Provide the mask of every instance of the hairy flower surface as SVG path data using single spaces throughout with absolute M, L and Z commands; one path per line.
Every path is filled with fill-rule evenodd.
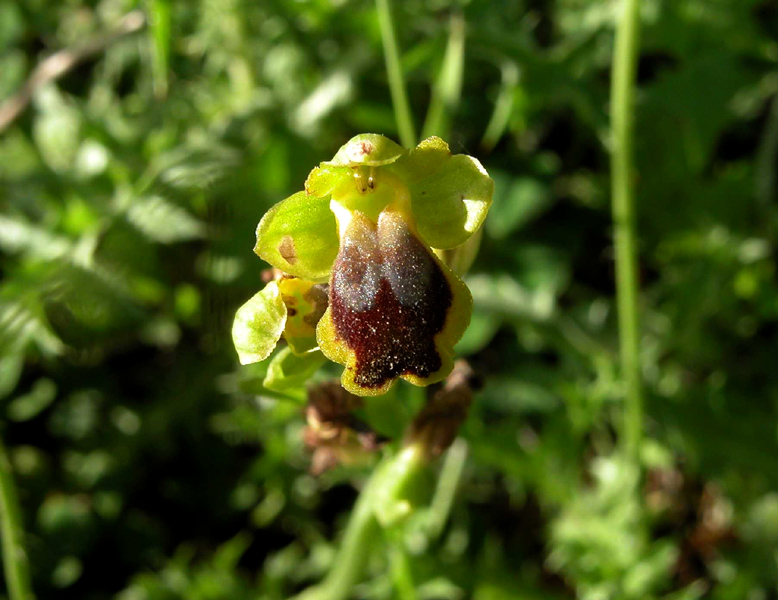
M 463 281 L 432 251 L 460 247 L 480 228 L 490 205 L 494 184 L 476 158 L 451 153 L 446 143 L 433 136 L 409 152 L 381 135 L 365 134 L 351 139 L 332 159 L 311 171 L 304 190 L 275 205 L 259 222 L 255 252 L 273 266 L 296 278 L 272 282 L 237 312 L 233 335 L 242 363 L 266 359 L 282 334 L 295 354 L 315 350 L 310 324 L 316 319 L 315 340 L 324 355 L 345 367 L 341 382 L 348 391 L 360 395 L 384 394 L 398 377 L 420 386 L 443 380 L 453 366 L 453 347 L 469 324 L 472 299 Z M 327 309 L 322 313 L 321 290 L 315 283 L 329 281 Z

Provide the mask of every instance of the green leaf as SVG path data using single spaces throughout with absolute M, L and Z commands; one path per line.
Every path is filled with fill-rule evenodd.
M 419 232 L 426 242 L 434 248 L 446 249 L 455 247 L 463 243 L 481 226 L 491 205 L 494 183 L 476 158 L 465 155 L 451 155 L 448 145 L 440 138 L 432 137 L 424 141 L 406 157 L 390 168 L 408 184 L 411 194 L 412 208 Z
M 51 580 L 57 588 L 67 588 L 76 582 L 81 576 L 83 572 L 83 564 L 79 558 L 75 556 L 69 555 L 64 557 L 58 562 L 51 575 Z
M 55 399 L 57 391 L 57 386 L 53 381 L 47 378 L 41 378 L 33 386 L 30 392 L 14 399 L 9 404 L 7 410 L 8 418 L 13 421 L 20 422 L 27 421 L 33 418 L 48 407 Z
M 276 282 L 270 282 L 265 288 L 254 296 L 237 311 L 232 330 L 233 342 L 238 353 L 241 364 L 248 364 L 261 361 L 267 358 L 275 347 L 282 334 L 286 322 L 287 312 Z
M 11 253 L 22 252 L 34 259 L 49 260 L 57 258 L 65 254 L 72 249 L 72 242 L 66 237 L 53 232 L 48 228 L 39 226 L 24 218 L 13 215 L 0 215 L 0 248 L 5 252 Z
M 129 207 L 127 211 L 127 218 L 129 222 L 151 240 L 159 243 L 166 244 L 187 241 L 203 237 L 206 233 L 204 224 L 185 209 L 158 196 L 136 199 Z
M 29 342 L 33 342 L 42 353 L 51 356 L 59 354 L 64 350 L 63 343 L 53 332 L 39 303 L 29 301 L 29 296 L 23 295 L 19 298 L 5 297 L 0 293 L 0 354 L 9 354 L 23 351 Z
M 338 252 L 338 236 L 335 218 L 329 207 L 329 197 L 320 198 L 308 195 L 304 192 L 299 192 L 272 207 L 260 221 L 257 231 L 257 243 L 254 251 L 265 261 L 287 273 L 309 280 L 322 280 L 327 277 Z
M 158 156 L 152 166 L 161 182 L 175 189 L 193 192 L 199 192 L 206 188 L 213 186 L 222 180 L 235 169 L 239 162 L 240 154 L 232 148 L 215 140 L 209 139 L 190 145 L 177 146 L 175 149 Z
M 4 51 L 24 36 L 26 27 L 25 20 L 21 6 L 11 2 L 0 2 L 0 50 Z
M 499 178 L 495 176 L 496 186 L 494 203 L 491 209 L 492 214 L 486 225 L 487 231 L 493 238 L 502 239 L 524 226 L 548 208 L 552 202 L 552 196 L 548 187 L 537 179 L 525 177 L 510 179 L 503 177 Z
M 152 70 L 155 92 L 158 98 L 164 97 L 167 93 L 168 85 L 168 76 L 170 49 L 171 19 L 171 5 L 169 0 L 152 0 L 150 4 L 151 13 L 150 26 L 152 57 Z
M 54 85 L 48 85 L 36 95 L 35 104 L 38 109 L 38 114 L 33 124 L 33 137 L 44 160 L 51 169 L 59 173 L 64 173 L 73 167 L 80 142 L 83 117 L 79 111 L 70 104 Z
M 43 298 L 43 307 L 46 318 L 55 332 L 65 343 L 78 347 L 87 347 L 120 331 L 139 326 L 146 315 L 133 293 L 125 277 L 109 266 L 97 260 L 83 261 L 58 260 L 51 264 L 46 293 Z
M 20 352 L 9 352 L 0 359 L 0 399 L 4 398 L 14 390 L 20 379 L 24 363 L 24 354 Z
M 17 50 L 5 51 L 0 58 L 0 97 L 7 98 L 15 91 L 23 81 L 27 68 L 27 59 L 24 52 Z M 2 13 L 2 5 L 0 5 L 0 16 Z
M 472 354 L 481 350 L 489 343 L 496 333 L 500 326 L 501 322 L 497 316 L 491 313 L 476 311 L 472 313 L 470 324 L 462 337 L 455 347 L 457 355 L 464 356 Z
M 279 392 L 288 392 L 295 388 L 303 390 L 305 385 L 326 360 L 320 352 L 315 352 L 303 355 L 296 355 L 287 347 L 280 351 L 271 361 L 263 384 L 267 389 Z
M 398 144 L 391 140 L 378 134 L 361 134 L 354 137 L 342 146 L 330 162 L 325 164 L 354 167 L 359 166 L 379 166 L 392 163 L 408 152 Z

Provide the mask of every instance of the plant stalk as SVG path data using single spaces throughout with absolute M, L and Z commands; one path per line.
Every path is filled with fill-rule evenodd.
M 770 106 L 769 113 L 762 140 L 756 159 L 756 195 L 759 209 L 762 213 L 767 237 L 771 239 L 774 237 L 774 219 L 772 207 L 778 185 L 778 177 L 776 173 L 776 158 L 778 158 L 778 90 L 774 96 Z
M 430 505 L 427 524 L 427 534 L 430 540 L 439 538 L 444 529 L 450 515 L 466 462 L 468 451 L 467 443 L 461 438 L 457 438 L 448 450 L 441 469 L 436 490 Z
M 388 79 L 400 140 L 403 146 L 410 148 L 416 146 L 416 134 L 406 90 L 405 82 L 401 65 L 391 11 L 390 0 L 376 0 L 377 12 L 384 51 Z
M 411 561 L 404 547 L 401 535 L 397 535 L 397 539 L 391 540 L 387 540 L 389 547 L 389 556 L 390 570 L 394 584 L 395 595 L 400 600 L 417 600 L 417 596 L 411 566 Z
M 643 423 L 643 406 L 641 376 L 638 301 L 637 254 L 635 211 L 635 177 L 633 144 L 635 95 L 640 25 L 640 0 L 622 0 L 621 14 L 617 25 L 612 75 L 611 102 L 611 121 L 612 139 L 611 160 L 612 182 L 612 206 L 615 235 L 616 288 L 619 324 L 621 367 L 625 388 L 625 401 L 623 431 L 623 443 L 626 454 L 638 465 Z
M 24 533 L 22 525 L 21 512 L 15 483 L 13 477 L 11 465 L 5 446 L 0 439 L 0 537 L 2 541 L 3 569 L 10 600 L 34 600 L 30 579 L 28 558 L 23 543 Z
M 502 76 L 501 87 L 491 116 L 480 144 L 485 150 L 490 151 L 494 148 L 508 127 L 512 113 L 520 77 L 520 72 L 518 67 L 514 62 L 506 60 L 502 66 Z
M 172 9 L 170 0 L 149 0 L 149 12 L 150 18 L 149 29 L 152 53 L 152 62 L 151 60 L 154 91 L 157 98 L 164 99 L 168 92 L 168 77 L 170 50 L 171 28 L 171 17 Z
M 426 119 L 423 128 L 423 139 L 435 135 L 446 139 L 450 134 L 452 116 L 460 101 L 464 67 L 465 47 L 465 20 L 462 14 L 454 12 L 451 16 L 448 42 L 441 69 L 432 90 L 432 94 Z
M 345 600 L 352 596 L 353 587 L 361 580 L 372 547 L 382 530 L 378 518 L 382 516 L 386 526 L 390 526 L 409 514 L 411 507 L 401 497 L 405 489 L 426 467 L 423 450 L 414 446 L 409 446 L 392 456 L 387 457 L 377 466 L 368 482 L 361 492 L 348 522 L 344 536 L 330 571 L 322 582 L 302 592 L 294 600 Z

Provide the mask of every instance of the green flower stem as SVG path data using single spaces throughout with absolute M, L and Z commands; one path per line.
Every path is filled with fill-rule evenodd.
M 409 556 L 403 545 L 402 539 L 390 539 L 389 557 L 390 566 L 394 587 L 395 596 L 400 600 L 416 600 L 417 596 L 414 583 Z
M 768 117 L 763 136 L 757 156 L 756 165 L 756 195 L 759 207 L 762 212 L 767 236 L 772 239 L 774 233 L 774 218 L 772 212 L 772 206 L 778 184 L 778 178 L 775 167 L 778 156 L 778 92 L 776 92 L 771 103 Z
M 352 595 L 352 590 L 361 578 L 372 547 L 380 530 L 379 519 L 384 526 L 395 525 L 398 520 L 410 513 L 412 507 L 401 498 L 405 490 L 423 471 L 427 464 L 423 450 L 416 446 L 408 446 L 395 455 L 385 458 L 378 466 L 362 491 L 353 510 L 332 568 L 325 579 L 320 584 L 305 590 L 295 600 L 344 600 Z
M 502 66 L 502 77 L 501 86 L 492 114 L 481 141 L 481 146 L 488 151 L 492 150 L 505 132 L 508 127 L 513 109 L 515 94 L 519 84 L 520 74 L 518 66 L 512 61 L 506 60 Z
M 426 454 L 423 448 L 417 444 L 412 444 L 405 447 L 387 463 L 380 480 L 374 492 L 374 510 L 379 523 L 386 528 L 396 525 L 409 516 L 413 509 L 406 493 L 423 470 L 427 463 Z
M 410 148 L 416 145 L 416 134 L 407 95 L 397 44 L 391 11 L 390 0 L 376 0 L 377 13 L 380 27 L 385 56 L 386 66 L 392 100 L 400 139 L 403 146 Z
M 467 457 L 468 450 L 466 442 L 459 437 L 450 447 L 443 462 L 436 489 L 430 505 L 427 521 L 427 535 L 430 540 L 437 539 L 442 532 L 448 519 L 464 468 Z
M 168 90 L 168 77 L 171 29 L 171 7 L 170 0 L 150 0 L 149 5 L 150 22 L 149 27 L 152 55 L 152 71 L 154 91 L 157 98 L 166 98 Z
M 354 585 L 358 582 L 363 572 L 368 556 L 368 550 L 371 543 L 379 532 L 379 527 L 374 514 L 372 498 L 372 488 L 375 484 L 376 472 L 360 495 L 353 510 L 342 541 L 332 568 L 323 582 L 306 590 L 298 596 L 296 600 L 338 600 L 348 598 Z
M 623 433 L 624 449 L 637 465 L 643 426 L 643 409 L 640 356 L 635 208 L 635 184 L 633 154 L 634 109 L 640 21 L 639 0 L 622 0 L 620 21 L 617 26 L 612 76 L 611 103 L 612 147 L 611 158 L 612 180 L 612 206 L 615 231 L 616 285 L 618 308 L 622 375 L 626 388 Z
M 465 45 L 465 20 L 461 14 L 454 12 L 451 16 L 448 43 L 441 70 L 433 88 L 429 107 L 423 130 L 423 139 L 435 135 L 444 138 L 448 138 L 450 133 L 451 117 L 460 101 L 464 67 Z
M 2 540 L 3 567 L 10 600 L 34 600 L 31 586 L 28 560 L 23 543 L 24 534 L 22 525 L 21 512 L 10 462 L 5 446 L 0 439 L 0 536 Z

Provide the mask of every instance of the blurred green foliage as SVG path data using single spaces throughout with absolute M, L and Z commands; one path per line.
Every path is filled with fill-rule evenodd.
M 284 2 L 80 0 L 0 0 L 0 100 L 11 97 L 41 59 L 111 29 L 133 8 L 146 12 L 148 27 L 113 41 L 35 94 L 29 107 L 0 136 L 0 414 L 20 489 L 35 587 L 40 598 L 129 600 L 287 598 L 324 574 L 334 558 L 335 541 L 369 468 L 340 468 L 313 479 L 302 440 L 302 385 L 287 386 L 263 364 L 240 368 L 228 335 L 235 310 L 261 287 L 262 263 L 252 253 L 256 223 L 269 206 L 299 189 L 308 171 L 356 133 L 370 131 L 397 137 L 374 5 L 362 0 Z M 778 597 L 778 294 L 775 245 L 778 228 L 778 10 L 771 0 L 644 0 L 637 133 L 643 367 L 648 397 L 642 502 L 631 494 L 637 472 L 611 456 L 620 406 L 607 171 L 609 73 L 616 2 L 521 0 L 407 0 L 393 4 L 411 104 L 420 127 L 445 56 L 452 10 L 467 23 L 462 83 L 446 136 L 453 150 L 478 156 L 498 186 L 480 254 L 468 280 L 476 302 L 472 326 L 459 346 L 485 382 L 462 432 L 470 450 L 450 518 L 438 540 L 409 536 L 412 584 L 419 599 L 765 599 Z M 381 432 L 396 435 L 421 403 L 417 392 L 403 388 L 390 398 L 369 403 L 362 416 Z M 356 598 L 395 598 L 383 540 L 377 540 Z

